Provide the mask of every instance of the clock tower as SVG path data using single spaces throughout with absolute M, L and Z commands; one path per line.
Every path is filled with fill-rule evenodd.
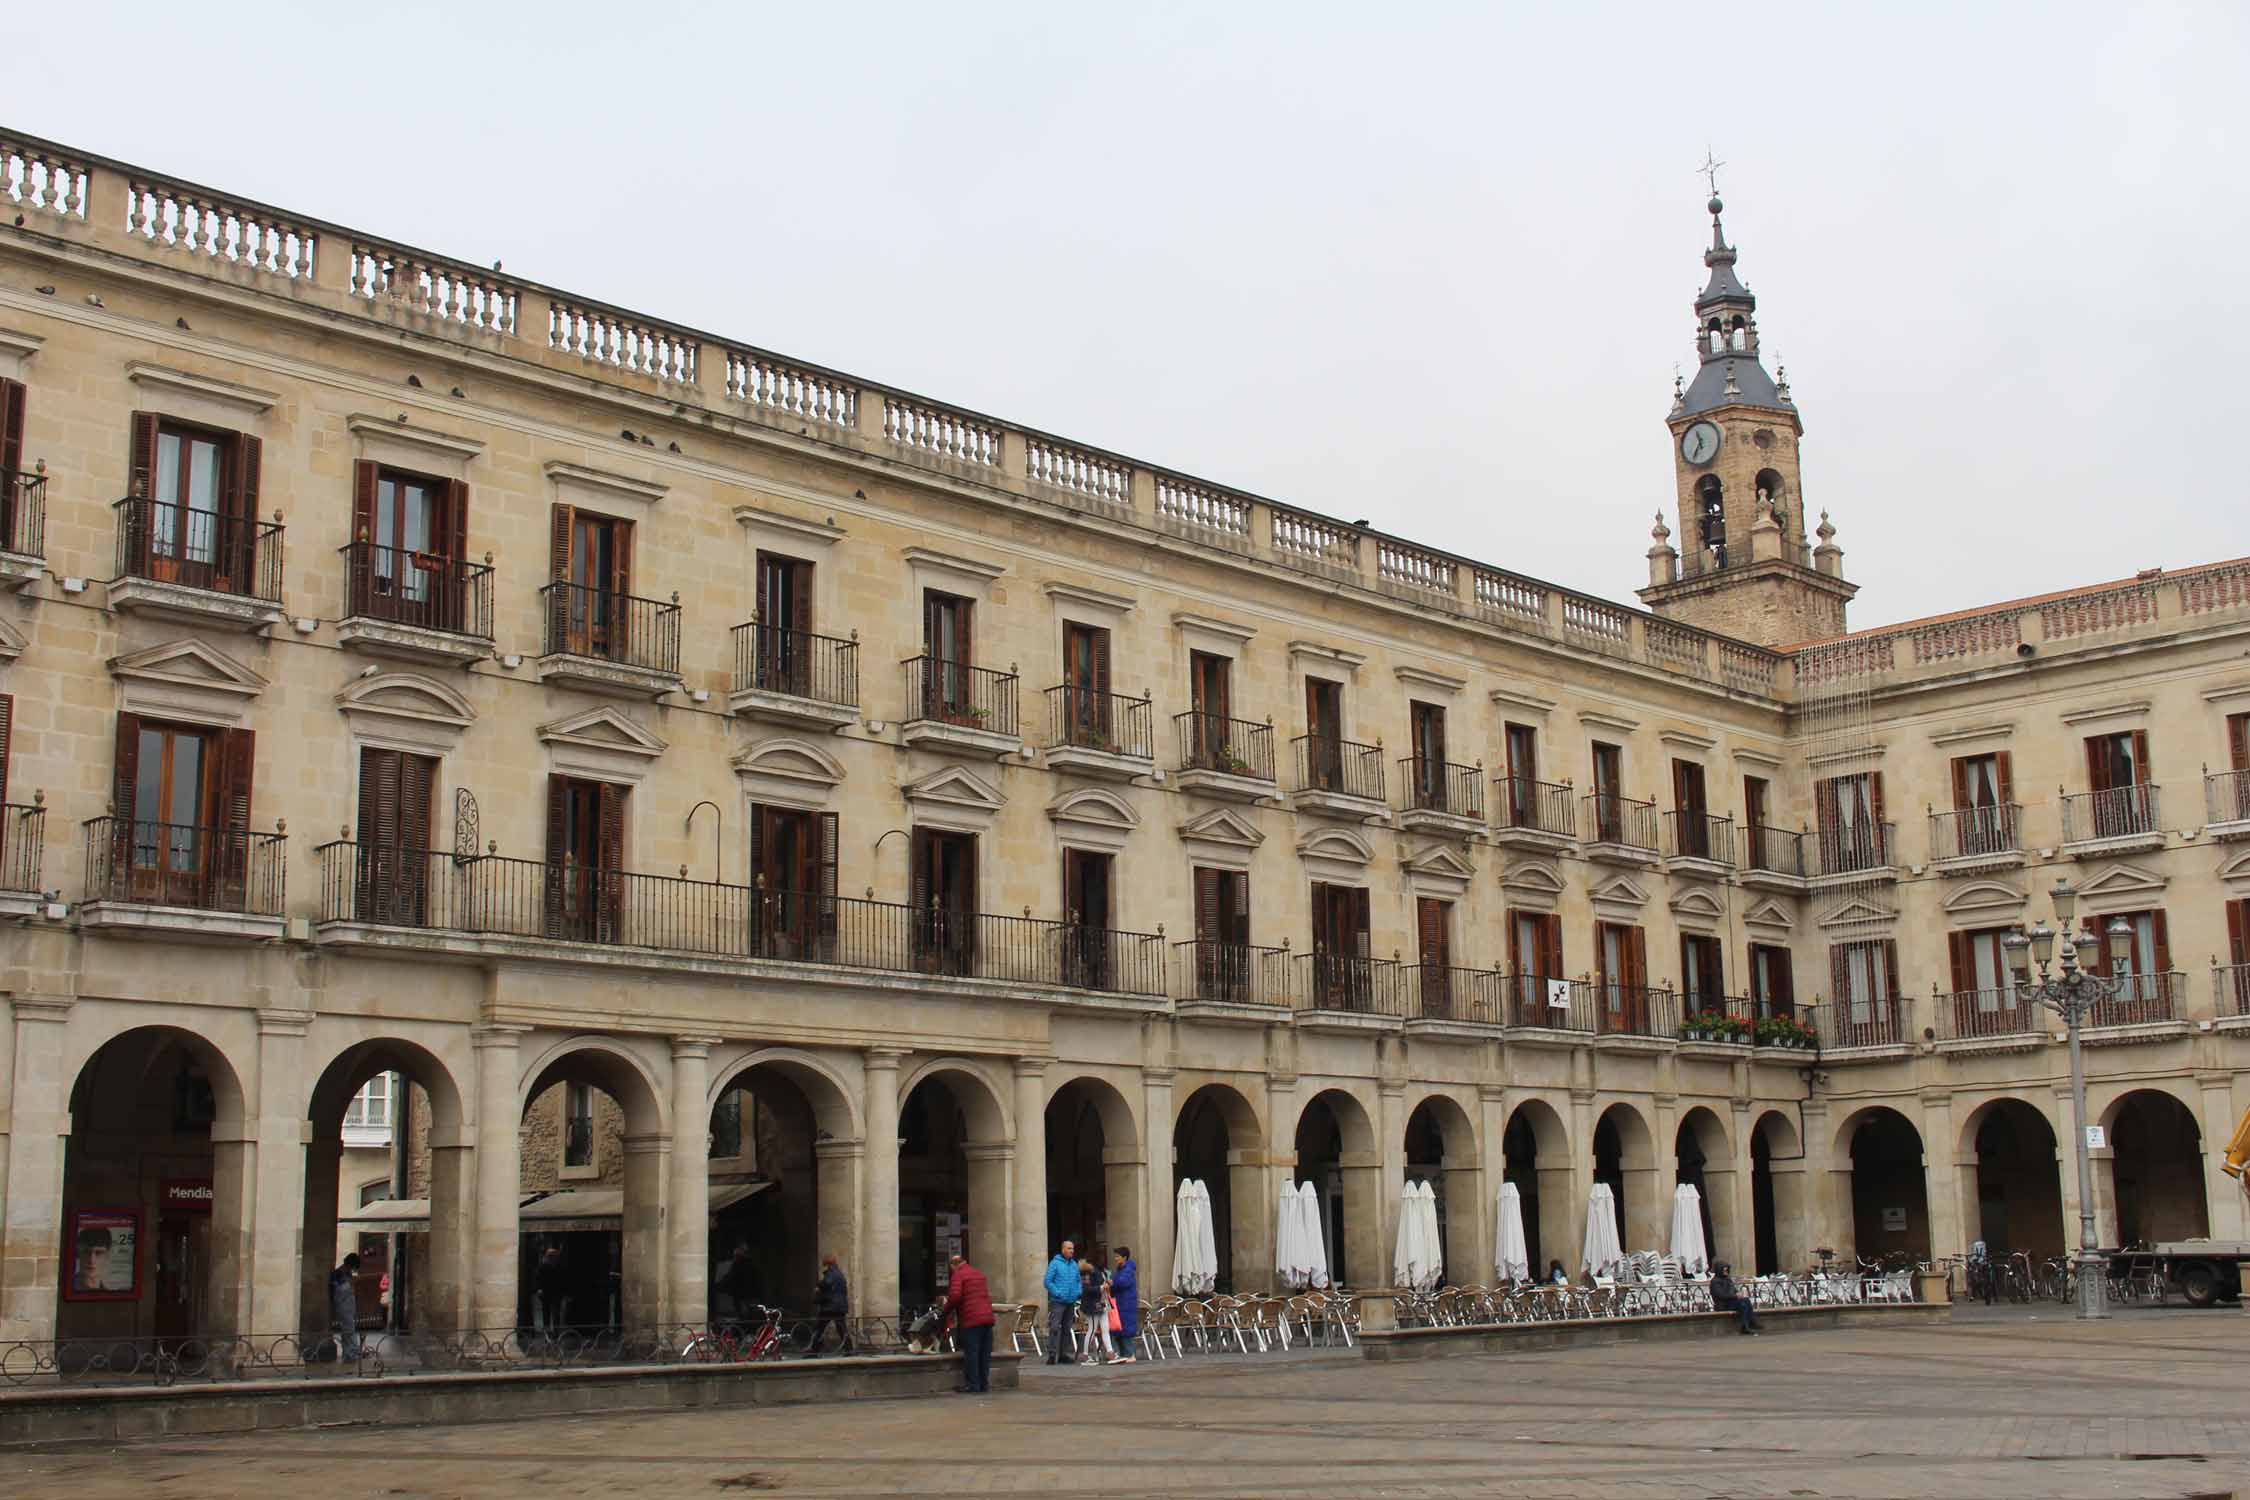
M 1763 369 L 1753 295 L 1736 274 L 1737 251 L 1725 241 L 1720 216 L 1724 206 L 1715 192 L 1709 201 L 1713 242 L 1704 255 L 1709 280 L 1695 303 L 1698 367 L 1692 382 L 1676 382 L 1668 424 L 1673 445 L 1679 548 L 1673 549 L 1660 511 L 1650 554 L 1650 584 L 1638 595 L 1652 612 L 1770 647 L 1843 633 L 1846 605 L 1857 589 L 1841 577 L 1841 554 L 1824 513 L 1816 533 L 1808 534 L 1800 465 L 1801 421 L 1783 369 L 1778 382 Z

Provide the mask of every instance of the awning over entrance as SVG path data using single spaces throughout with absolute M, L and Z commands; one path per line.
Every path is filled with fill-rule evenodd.
M 519 1226 L 523 1233 L 550 1233 L 622 1230 L 623 1189 L 595 1187 L 538 1192 L 527 1195 L 519 1208 Z M 422 1233 L 429 1231 L 430 1201 L 425 1198 L 375 1200 L 338 1219 L 339 1226 L 371 1233 L 395 1232 Z M 708 1205 L 712 1216 L 740 1203 L 775 1185 L 770 1181 L 713 1184 Z

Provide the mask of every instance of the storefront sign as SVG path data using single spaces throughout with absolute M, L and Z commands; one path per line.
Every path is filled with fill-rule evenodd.
M 81 1301 L 110 1300 L 129 1301 L 138 1298 L 138 1241 L 139 1211 L 128 1209 L 91 1209 L 74 1211 L 68 1216 L 64 1292 L 66 1300 Z
M 213 1187 L 210 1179 L 173 1179 L 161 1179 L 159 1202 L 164 1211 L 210 1214 L 213 1206 Z

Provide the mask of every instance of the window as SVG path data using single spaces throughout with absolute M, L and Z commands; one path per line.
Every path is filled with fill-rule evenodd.
M 1676 825 L 1676 852 L 1683 857 L 1710 858 L 1712 846 L 1708 819 L 1703 766 L 1698 762 L 1674 759 L 1672 763 L 1673 800 Z
M 463 622 L 465 594 L 456 564 L 466 559 L 467 485 L 457 480 L 437 479 L 363 461 L 356 466 L 350 576 L 352 613 L 438 629 L 459 630 Z
M 376 1074 L 364 1083 L 348 1104 L 342 1122 L 344 1143 L 349 1146 L 387 1145 L 391 1130 L 394 1075 L 385 1072 Z
M 360 921 L 416 926 L 427 925 L 428 874 L 431 822 L 438 764 L 434 758 L 367 746 L 360 751 L 356 861 L 356 898 Z
M 551 774 L 548 786 L 547 849 L 547 928 L 550 936 L 576 941 L 617 942 L 622 934 L 625 895 L 623 817 L 628 788 L 579 778 Z
M 19 531 L 19 475 L 23 474 L 23 436 L 28 390 L 20 381 L 0 379 L 0 552 L 36 553 L 39 545 L 30 534 Z
M 1064 950 L 1065 983 L 1081 988 L 1106 989 L 1111 987 L 1111 950 L 1113 857 L 1107 853 L 1066 848 L 1063 852 Z
M 753 632 L 753 681 L 761 690 L 808 697 L 812 689 L 812 643 L 808 638 L 814 629 L 813 596 L 814 563 L 761 550 L 755 560 L 756 617 Z
M 1645 933 L 1640 926 L 1597 922 L 1595 927 L 1596 977 L 1602 1012 L 1601 1030 L 1637 1034 L 1646 1032 L 1648 1015 Z
M 2171 962 L 2166 915 L 2160 908 L 2081 917 L 2082 927 L 2100 941 L 2093 972 L 2123 981 L 2116 998 L 2095 1009 L 2092 1024 L 2114 1023 L 2124 1019 L 2169 1019 L 2168 1014 L 2159 1014 L 2171 993 Z M 2107 928 L 2116 917 L 2123 917 L 2133 935 L 2128 958 L 2120 964 L 2110 959 Z
M 1232 739 L 1231 658 L 1195 650 L 1189 654 L 1190 716 L 1184 750 L 1188 766 L 1197 769 L 1247 769 L 1247 760 Z
M 712 1115 L 708 1158 L 712 1160 L 731 1160 L 743 1154 L 743 1091 L 730 1089 L 720 1100 Z
M 1951 766 L 1955 835 L 1940 851 L 1940 856 L 1962 857 L 2010 851 L 2016 848 L 2011 761 L 2008 752 L 1996 752 L 1952 759 Z
M 918 963 L 927 972 L 958 975 L 973 973 L 977 950 L 977 840 L 973 834 L 918 828 L 914 834 L 911 904 L 913 909 L 915 951 Z
M 2226 901 L 2225 911 L 2228 942 L 2229 966 L 2221 983 L 2221 1013 L 2235 1015 L 2250 1015 L 2250 897 Z M 2231 1009 L 2225 1002 L 2230 994 L 2232 999 Z
M 1948 933 L 1948 944 L 1952 986 L 1959 1008 L 1989 1015 L 2016 1005 L 2002 942 L 2011 929 L 2004 926 Z
M 30 863 L 27 858 L 23 871 L 6 861 L 7 845 L 18 815 L 7 803 L 7 789 L 13 700 L 11 695 L 0 694 L 0 889 L 22 889 L 34 884 L 28 878 Z
M 754 803 L 750 818 L 755 950 L 763 957 L 825 961 L 834 960 L 837 928 L 838 816 L 833 814 Z
M 248 865 L 248 835 L 254 751 L 253 731 L 204 729 L 120 714 L 118 718 L 110 897 L 193 907 L 230 906 L 242 896 Z
M 1254 993 L 1254 979 L 1247 872 L 1196 867 L 1191 874 L 1195 896 L 1195 924 L 1197 995 L 1205 999 L 1251 998 Z
M 2239 713 L 2227 717 L 2226 724 L 2230 777 L 2220 779 L 2223 786 L 2231 782 L 2231 790 L 2219 793 L 2213 800 L 2214 821 L 2250 820 L 2250 713 Z
M 1416 904 L 1418 954 L 1421 979 L 1421 1004 L 1424 1015 L 1452 1016 L 1451 933 L 1454 903 L 1436 898 L 1420 897 Z
M 1443 706 L 1416 701 L 1410 704 L 1410 730 L 1413 753 L 1412 793 L 1415 807 L 1449 811 L 1447 773 L 1446 712 Z
M 1538 791 L 1539 772 L 1536 729 L 1530 726 L 1510 722 L 1504 725 L 1507 783 L 1506 826 L 1537 829 L 1541 827 Z
M 2144 730 L 2088 737 L 2085 741 L 2089 772 L 2091 836 L 2099 838 L 2145 833 L 2154 829 L 2154 800 L 2151 794 L 2148 738 Z
M 1725 1010 L 1727 1006 L 1723 976 L 1723 960 L 1719 940 L 1709 935 L 1684 934 L 1680 937 L 1682 1008 L 1683 1015 L 1708 1010 Z
M 1882 777 L 1880 772 L 1863 772 L 1816 782 L 1816 803 L 1819 814 L 1823 872 L 1831 874 L 1879 868 L 1890 863 L 1884 815 Z
M 1697 482 L 1696 501 L 1701 543 L 1704 557 L 1709 567 L 1724 568 L 1727 561 L 1727 542 L 1723 498 L 1723 486 L 1717 475 L 1705 475 Z
M 135 574 L 228 593 L 251 592 L 256 562 L 256 516 L 262 448 L 258 438 L 141 413 L 132 418 L 131 496 L 123 512 L 128 565 Z
M 923 602 L 924 626 L 921 717 L 966 724 L 975 723 L 980 707 L 976 702 L 973 679 L 973 600 L 926 589 Z
M 567 1168 L 589 1169 L 595 1164 L 593 1090 L 588 1084 L 573 1082 L 565 1085 L 563 1130 L 564 1136 L 562 1165 Z
M 1063 726 L 1067 743 L 1099 749 L 1114 749 L 1110 695 L 1111 667 L 1111 638 L 1109 630 L 1077 623 L 1065 623 L 1063 637 Z
M 1622 843 L 1623 839 L 1622 780 L 1622 748 L 1616 745 L 1595 740 L 1591 745 L 1595 804 L 1595 837 L 1598 842 Z
M 1308 677 L 1305 682 L 1307 735 L 1306 740 L 1305 784 L 1312 788 L 1334 790 L 1343 787 L 1342 685 L 1335 681 Z
M 1789 950 L 1782 945 L 1750 944 L 1748 953 L 1751 995 L 1757 1017 L 1761 1019 L 1771 1016 L 1795 1017 L 1793 977 Z
M 1560 914 L 1510 910 L 1507 917 L 1510 967 L 1513 973 L 1514 1024 L 1544 1026 L 1568 1016 L 1568 990 L 1564 975 L 1562 924 Z M 1564 985 L 1558 994 L 1554 989 L 1558 981 Z M 1563 1002 L 1559 1008 L 1553 1003 L 1558 997 Z
M 632 522 L 557 504 L 551 515 L 551 559 L 554 587 L 550 595 L 550 649 L 579 655 L 622 660 L 630 655 L 633 528 Z
M 1886 939 L 1835 945 L 1831 948 L 1832 1007 L 1835 1015 L 1836 1046 L 1894 1044 L 1901 1040 L 1898 1022 L 1899 977 L 1895 942 Z
M 1316 882 L 1311 887 L 1314 1002 L 1326 1008 L 1369 1009 L 1372 1001 L 1372 975 L 1370 959 L 1369 890 Z
M 1766 778 L 1746 775 L 1743 780 L 1745 829 L 1748 841 L 1747 860 L 1749 869 L 1772 870 L 1776 853 L 1768 851 L 1765 831 L 1769 818 L 1770 785 Z M 1793 870 L 1787 873 L 1801 873 Z

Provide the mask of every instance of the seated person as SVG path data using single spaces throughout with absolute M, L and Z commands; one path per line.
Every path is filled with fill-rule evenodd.
M 1730 1266 L 1722 1263 L 1715 1266 L 1711 1286 L 1712 1304 L 1715 1311 L 1733 1311 L 1738 1315 L 1741 1333 L 1746 1336 L 1762 1333 L 1753 1300 L 1739 1289 L 1732 1279 Z

